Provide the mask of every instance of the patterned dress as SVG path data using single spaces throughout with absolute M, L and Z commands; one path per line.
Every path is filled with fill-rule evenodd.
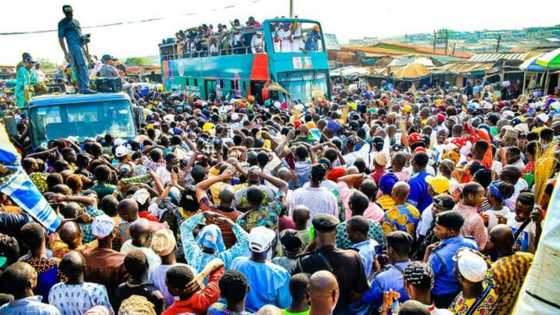
M 64 314 L 73 315 L 81 315 L 94 306 L 101 305 L 106 307 L 111 310 L 112 309 L 106 288 L 102 285 L 89 282 L 85 282 L 81 284 L 73 284 L 59 283 L 53 286 L 49 294 L 49 304 L 53 305 Z
M 55 258 L 41 257 L 37 258 L 28 256 L 29 257 L 24 257 L 21 261 L 29 264 L 36 270 L 37 274 L 37 285 L 34 291 L 36 294 L 42 296 L 42 300 L 46 303 L 48 298 L 49 293 L 52 286 L 59 282 L 59 277 L 58 264 Z
M 458 315 L 487 315 L 492 314 L 495 309 L 497 300 L 498 298 L 497 294 L 492 286 L 487 286 L 483 289 L 483 293 L 479 297 L 475 298 L 470 298 L 468 299 L 464 298 L 462 292 L 456 297 L 454 301 L 451 305 L 449 309 L 453 314 Z
M 420 213 L 417 208 L 410 204 L 406 203 L 394 207 L 386 212 L 382 223 L 383 231 L 387 234 L 394 231 L 401 231 L 408 232 L 412 236 L 416 236 L 415 230 L 420 218 Z
M 493 263 L 491 268 L 493 275 L 495 289 L 499 296 L 495 312 L 496 315 L 503 315 L 510 314 L 512 310 L 524 280 L 533 261 L 534 255 L 530 253 L 520 252 L 516 252 L 509 256 L 499 258 L 496 262 Z

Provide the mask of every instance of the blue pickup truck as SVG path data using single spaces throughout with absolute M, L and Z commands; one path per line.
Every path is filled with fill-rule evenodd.
M 30 124 L 30 132 L 32 147 L 35 148 L 48 143 L 48 141 L 60 138 L 74 138 L 81 142 L 88 138 L 93 138 L 110 134 L 116 138 L 130 139 L 136 136 L 135 116 L 132 104 L 127 94 L 123 93 L 100 93 L 87 95 L 76 94 L 70 95 L 51 95 L 35 97 L 29 103 L 26 109 Z

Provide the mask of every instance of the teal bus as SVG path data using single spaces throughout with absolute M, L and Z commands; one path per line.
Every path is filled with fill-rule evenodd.
M 314 98 L 330 98 L 331 84 L 329 78 L 328 58 L 321 26 L 319 22 L 306 19 L 279 18 L 266 20 L 259 26 L 252 28 L 234 28 L 211 34 L 202 35 L 200 30 L 181 35 L 179 40 L 175 38 L 164 40 L 159 46 L 160 52 L 163 86 L 168 91 L 180 91 L 207 100 L 219 98 L 227 99 L 254 96 L 260 103 L 267 100 L 278 101 L 289 100 L 304 103 L 310 102 Z

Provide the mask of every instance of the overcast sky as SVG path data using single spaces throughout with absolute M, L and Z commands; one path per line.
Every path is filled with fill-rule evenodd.
M 73 5 L 75 17 L 85 26 L 166 16 L 165 20 L 142 24 L 137 24 L 85 30 L 92 38 L 90 49 L 93 54 L 101 55 L 107 53 L 120 57 L 154 55 L 158 54 L 157 44 L 165 37 L 172 37 L 178 29 L 205 23 L 214 24 L 228 22 L 238 17 L 243 21 L 252 14 L 259 20 L 288 14 L 289 0 L 103 0 L 30 0 L 26 1 L 0 0 L 0 8 L 3 13 L 0 22 L 0 32 L 9 32 L 54 29 L 62 17 L 61 6 L 67 3 Z M 517 28 L 531 26 L 547 26 L 558 24 L 558 0 L 535 0 L 531 1 L 509 0 L 481 0 L 459 1 L 429 0 L 342 0 L 294 0 L 296 14 L 302 17 L 319 20 L 325 32 L 335 33 L 341 42 L 352 38 L 370 36 L 384 37 L 408 33 L 427 32 L 443 27 L 458 30 Z M 0 36 L 0 64 L 13 64 L 20 60 L 22 51 L 28 51 L 36 58 L 47 58 L 57 62 L 62 62 L 62 55 L 57 40 L 57 34 L 53 33 L 10 36 Z

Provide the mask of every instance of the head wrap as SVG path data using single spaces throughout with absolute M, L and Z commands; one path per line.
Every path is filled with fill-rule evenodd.
M 146 297 L 137 295 L 133 295 L 123 301 L 118 311 L 118 315 L 156 315 L 155 308 L 153 304 L 149 301 L 148 301 Z
M 108 236 L 112 233 L 115 226 L 115 224 L 114 220 L 110 217 L 106 215 L 101 215 L 96 217 L 95 217 L 91 225 L 92 234 L 96 237 L 102 239 Z
M 502 182 L 500 181 L 493 181 L 488 187 L 489 193 L 500 202 L 503 202 L 504 198 L 504 197 L 501 192 L 499 186 L 500 186 Z
M 217 225 L 211 224 L 206 226 L 201 230 L 197 236 L 196 241 L 201 247 L 215 249 L 217 253 L 224 251 L 225 247 L 220 228 Z
M 155 253 L 162 257 L 166 256 L 173 252 L 176 246 L 176 242 L 175 237 L 172 231 L 168 229 L 160 229 L 153 234 L 152 238 L 151 247 Z

